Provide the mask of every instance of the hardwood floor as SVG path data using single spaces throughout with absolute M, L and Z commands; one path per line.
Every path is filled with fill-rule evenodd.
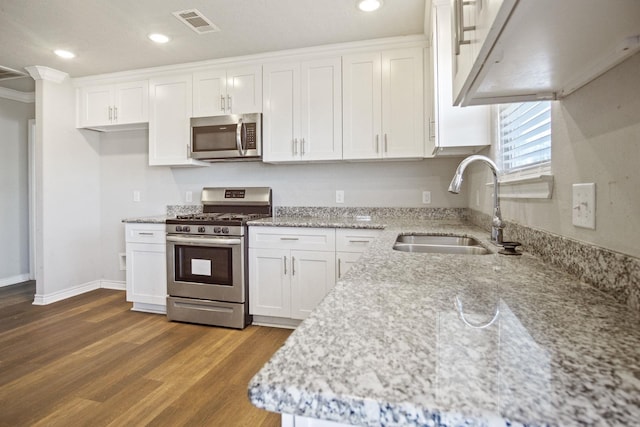
M 46 306 L 32 306 L 34 288 L 32 283 L 0 288 L 0 426 L 135 426 L 142 425 L 165 426 L 280 426 L 280 416 L 253 407 L 247 399 L 247 385 L 250 379 L 282 344 L 290 334 L 289 330 L 252 326 L 242 331 L 197 325 L 168 322 L 164 316 L 132 312 L 123 292 L 102 289 Z

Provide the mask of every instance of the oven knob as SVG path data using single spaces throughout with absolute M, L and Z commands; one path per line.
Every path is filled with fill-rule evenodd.
M 221 227 L 214 227 L 214 233 L 221 233 Z
M 190 227 L 188 226 L 184 226 L 183 229 L 184 232 L 190 232 Z
M 198 228 L 198 232 L 203 233 L 206 231 L 205 227 L 203 226 L 199 227 Z
M 225 234 L 229 234 L 229 228 L 227 227 L 223 227 L 222 229 L 222 233 Z
M 182 226 L 179 226 L 179 225 L 175 227 L 175 231 L 177 232 L 181 232 L 183 230 Z

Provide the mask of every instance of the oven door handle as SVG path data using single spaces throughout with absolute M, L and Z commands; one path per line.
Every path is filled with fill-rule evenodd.
M 187 244 L 188 245 L 196 245 L 203 246 L 201 245 L 212 246 L 226 246 L 241 245 L 241 239 L 233 238 L 217 238 L 195 237 L 187 237 L 168 235 L 166 238 L 167 242 Z

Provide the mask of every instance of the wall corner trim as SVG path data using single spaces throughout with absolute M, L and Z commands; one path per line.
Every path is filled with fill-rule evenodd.
M 43 66 L 39 66 L 29 66 L 24 68 L 30 75 L 34 80 L 44 80 L 51 81 L 55 83 L 61 83 L 70 76 L 66 73 L 49 67 Z

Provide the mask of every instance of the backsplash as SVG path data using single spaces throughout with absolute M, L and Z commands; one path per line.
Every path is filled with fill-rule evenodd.
M 640 312 L 640 259 L 603 248 L 571 239 L 545 231 L 531 228 L 516 223 L 508 222 L 504 231 L 504 241 L 516 241 L 522 244 L 523 249 L 539 257 L 544 261 L 559 267 L 587 283 L 606 293 L 635 310 Z M 484 213 L 469 209 L 468 214 L 469 221 L 487 230 L 491 230 L 491 217 Z
M 423 219 L 427 220 L 450 219 L 467 219 L 467 208 L 399 208 L 385 207 L 381 208 L 377 207 L 309 207 L 282 206 L 273 208 L 274 216 L 289 217 L 316 217 L 320 218 L 335 217 L 343 217 L 354 218 L 358 216 L 369 216 L 377 219 L 392 218 Z

